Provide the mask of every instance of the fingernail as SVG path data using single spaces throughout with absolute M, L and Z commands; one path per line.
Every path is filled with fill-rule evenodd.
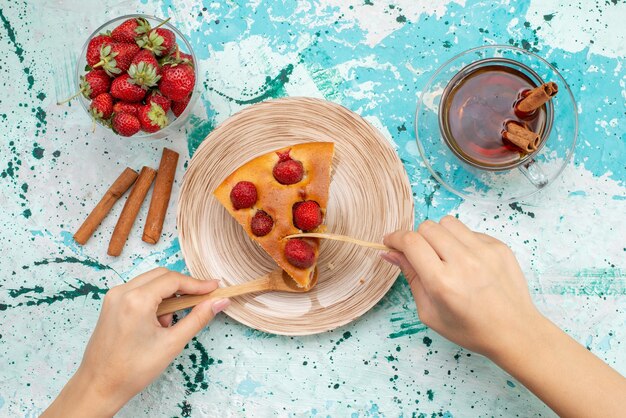
M 386 261 L 393 265 L 397 266 L 401 265 L 399 263 L 394 256 L 388 253 L 385 253 L 380 255 L 381 258 Z
M 212 310 L 214 314 L 215 315 L 227 308 L 230 304 L 230 299 L 225 298 L 227 299 L 219 299 L 215 301 L 212 305 Z
M 219 280 L 215 280 L 211 279 L 206 281 L 210 283 L 206 285 L 208 286 L 207 287 L 211 286 L 220 287 L 220 282 Z

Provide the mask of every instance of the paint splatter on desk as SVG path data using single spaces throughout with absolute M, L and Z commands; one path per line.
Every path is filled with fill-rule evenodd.
M 393 142 L 407 169 L 414 192 L 417 221 L 455 212 L 472 227 L 493 234 L 511 245 L 522 262 L 536 303 L 544 313 L 613 367 L 626 375 L 626 232 L 622 218 L 626 210 L 626 132 L 620 124 L 625 112 L 626 74 L 623 68 L 626 30 L 618 19 L 626 13 L 624 2 L 601 2 L 578 7 L 554 0 L 496 4 L 464 2 L 388 1 L 209 2 L 175 1 L 120 2 L 63 0 L 49 6 L 42 2 L 5 2 L 0 8 L 1 133 L 0 154 L 1 248 L 0 268 L 0 416 L 37 416 L 75 370 L 107 289 L 157 265 L 185 271 L 172 215 L 166 221 L 164 237 L 155 248 L 141 243 L 139 221 L 122 258 L 104 256 L 116 216 L 107 218 L 87 247 L 78 247 L 70 236 L 121 167 L 155 163 L 164 144 L 179 151 L 187 162 L 201 141 L 214 127 L 245 106 L 275 97 L 302 95 L 333 100 L 363 115 Z M 128 404 L 118 416 L 379 416 L 552 416 L 551 412 L 512 378 L 487 361 L 444 340 L 421 324 L 405 281 L 401 280 L 371 312 L 351 325 L 318 336 L 292 338 L 269 335 L 246 328 L 223 316 L 191 341 L 163 376 Z M 497 43 L 516 45 L 544 56 L 563 73 L 579 103 L 580 137 L 574 161 L 550 190 L 531 200 L 492 207 L 473 206 L 440 189 L 419 161 L 413 128 L 413 111 L 421 89 L 437 66 L 457 53 L 474 46 Z M 204 93 L 186 127 L 166 140 L 147 142 L 126 141 L 102 132 L 91 134 L 89 121 L 80 106 L 56 107 L 53 37 L 76 31 L 66 43 L 78 52 L 84 39 L 96 26 L 115 16 L 134 12 L 168 15 L 190 39 L 200 60 Z M 174 188 L 175 198 L 183 176 L 180 170 Z

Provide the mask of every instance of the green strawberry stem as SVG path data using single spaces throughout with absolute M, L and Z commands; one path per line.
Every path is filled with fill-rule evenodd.
M 105 60 L 101 60 L 93 66 L 90 68 L 94 69 L 101 66 L 105 64 Z
M 65 100 L 58 102 L 57 101 L 57 105 L 62 105 L 66 103 L 67 103 L 73 99 L 77 97 L 81 94 L 82 94 L 83 90 L 81 89 L 75 94 L 69 98 Z
M 151 31 L 155 30 L 161 27 L 167 23 L 171 18 L 172 17 L 168 17 L 168 18 L 161 22 L 161 23 L 150 30 Z
M 134 32 L 140 35 L 144 34 L 150 31 L 151 30 L 151 26 L 149 22 L 144 18 L 136 18 L 136 21 L 138 25 L 135 29 Z

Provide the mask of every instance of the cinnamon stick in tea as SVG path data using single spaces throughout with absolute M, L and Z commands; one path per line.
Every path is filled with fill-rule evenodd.
M 529 153 L 535 151 L 539 145 L 540 141 L 540 135 L 519 124 L 512 122 L 508 122 L 506 125 L 506 130 L 502 133 L 503 138 L 516 146 L 526 153 Z
M 547 82 L 529 91 L 517 105 L 516 110 L 525 114 L 530 113 L 542 106 L 558 93 L 558 85 L 553 82 Z
M 102 198 L 94 208 L 74 235 L 74 240 L 79 244 L 84 245 L 89 239 L 109 212 L 115 203 L 134 183 L 138 176 L 137 172 L 127 167 L 119 176 L 106 192 Z
M 144 166 L 141 171 L 137 180 L 126 202 L 113 232 L 109 245 L 107 253 L 112 256 L 119 256 L 126 242 L 132 227 L 143 202 L 148 192 L 156 174 L 156 170 L 149 167 Z
M 156 244 L 160 238 L 169 202 L 177 165 L 179 154 L 170 149 L 164 147 L 156 178 L 150 205 L 144 230 L 142 240 L 151 244 Z

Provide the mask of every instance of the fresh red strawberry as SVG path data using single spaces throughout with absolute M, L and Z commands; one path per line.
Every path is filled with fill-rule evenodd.
M 115 132 L 120 135 L 128 137 L 133 135 L 139 131 L 141 126 L 138 118 L 128 113 L 117 113 L 113 115 L 112 122 L 112 127 Z
M 322 214 L 321 209 L 318 203 L 314 201 L 305 201 L 303 202 L 297 202 L 293 207 L 293 224 L 299 229 L 303 231 L 311 231 L 318 227 L 322 222 Z
M 100 56 L 100 60 L 92 68 L 102 67 L 112 78 L 125 72 L 127 72 L 135 55 L 141 50 L 136 44 L 124 43 L 106 43 L 101 47 Z
M 93 99 L 90 104 L 90 112 L 94 119 L 99 120 L 106 120 L 110 118 L 113 112 L 113 101 L 112 96 L 108 93 L 102 93 Z
M 154 103 L 144 105 L 139 108 L 138 117 L 143 131 L 151 133 L 159 130 L 165 127 L 169 122 L 166 112 L 158 104 Z
M 143 48 L 152 51 L 157 56 L 164 57 L 173 52 L 176 45 L 176 36 L 171 30 L 159 27 L 152 30 L 141 38 L 137 40 L 137 44 Z
M 116 113 L 128 113 L 134 116 L 138 116 L 138 112 L 140 107 L 142 106 L 141 103 L 134 103 L 119 101 L 113 105 L 113 111 Z
M 111 80 L 104 70 L 92 70 L 82 77 L 81 75 L 80 90 L 85 98 L 91 99 L 103 93 L 108 93 L 111 85 Z
M 111 95 L 117 99 L 128 102 L 139 102 L 146 96 L 146 90 L 135 84 L 128 74 L 124 74 L 114 79 L 111 85 Z
M 315 253 L 313 247 L 305 241 L 301 239 L 290 239 L 285 246 L 285 256 L 288 262 L 296 267 L 304 269 L 311 267 L 315 261 Z
M 257 201 L 257 191 L 256 186 L 252 183 L 248 181 L 240 181 L 235 185 L 231 191 L 230 195 L 230 199 L 235 209 L 239 209 L 248 208 L 252 207 Z
M 171 106 L 171 100 L 161 94 L 157 90 L 153 90 L 146 98 L 146 104 L 148 105 L 152 103 L 156 103 L 167 113 Z
M 179 54 L 179 58 L 184 62 L 189 62 L 193 64 L 193 57 L 189 54 L 185 54 L 184 52 L 180 51 L 177 53 Z
M 288 185 L 297 183 L 302 180 L 304 172 L 303 166 L 301 162 L 291 159 L 288 155 L 289 150 L 287 153 L 279 154 L 279 162 L 274 166 L 273 171 L 274 178 L 280 183 L 283 184 Z
M 177 44 L 173 52 L 169 55 L 161 60 L 161 65 L 172 64 L 170 65 L 187 64 L 192 66 L 194 65 L 193 58 L 190 54 L 185 53 L 181 51 Z
M 178 50 L 173 54 L 180 63 L 191 64 L 193 67 L 194 62 L 193 61 L 193 57 L 189 54 L 183 52 L 179 50 Z
M 148 21 L 143 18 L 133 18 L 126 20 L 114 29 L 111 33 L 111 37 L 115 42 L 130 43 L 135 43 L 137 39 L 141 37 L 150 31 L 151 27 Z
M 191 96 L 188 96 L 187 98 L 182 101 L 172 101 L 171 105 L 171 109 L 173 113 L 176 117 L 178 117 L 183 113 L 187 106 L 190 100 Z
M 142 49 L 136 54 L 131 63 L 137 65 L 143 62 L 147 64 L 152 65 L 155 69 L 157 74 L 160 74 L 160 67 L 159 63 L 154 55 L 151 51 Z
M 152 52 L 145 50 L 141 50 L 134 57 L 128 70 L 128 73 L 137 85 L 147 88 L 155 86 L 161 77 L 160 74 L 160 68 L 158 63 Z
M 91 39 L 88 44 L 86 55 L 86 59 L 88 66 L 92 67 L 97 64 L 100 60 L 100 51 L 103 44 L 112 42 L 112 37 L 108 34 L 100 34 Z
M 264 211 L 258 210 L 255 214 L 251 220 L 251 230 L 255 236 L 264 236 L 268 234 L 273 228 L 274 222 L 271 216 Z
M 103 93 L 108 93 L 111 85 L 111 80 L 104 70 L 95 69 L 97 70 L 92 70 L 85 75 L 80 77 L 80 88 L 78 92 L 69 98 L 60 102 L 56 103 L 60 105 L 70 101 L 82 93 L 85 98 L 92 99 Z
M 190 95 L 195 85 L 195 76 L 194 69 L 189 65 L 182 64 L 177 66 L 169 65 L 164 65 L 161 70 L 162 72 L 159 84 L 159 89 L 163 95 L 174 101 L 182 101 Z

